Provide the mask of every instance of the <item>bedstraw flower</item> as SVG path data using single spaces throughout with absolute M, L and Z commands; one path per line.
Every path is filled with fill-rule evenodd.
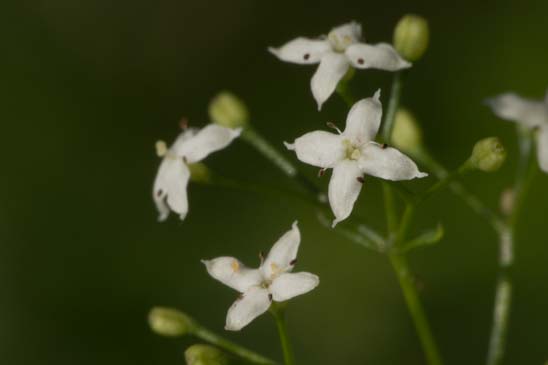
M 201 129 L 189 128 L 183 131 L 169 149 L 163 140 L 156 143 L 157 154 L 163 158 L 154 181 L 153 192 L 153 198 L 159 213 L 159 221 L 164 221 L 172 211 L 178 214 L 181 220 L 185 218 L 188 212 L 187 185 L 191 175 L 189 164 L 197 163 L 212 153 L 228 146 L 234 139 L 240 135 L 241 129 L 232 129 L 213 124 L 211 124 Z
M 374 142 L 375 137 L 379 129 L 382 115 L 382 108 L 379 98 L 380 90 L 371 98 L 363 99 L 354 104 L 347 117 L 345 130 L 336 134 L 323 131 L 314 131 L 297 138 L 293 144 L 286 143 L 287 148 L 296 152 L 297 158 L 301 161 L 321 168 L 322 170 L 332 168 L 333 171 L 328 190 L 328 197 L 330 205 L 335 216 L 333 227 L 339 222 L 347 218 L 350 214 L 361 190 L 364 180 L 362 175 L 366 174 L 387 180 L 408 180 L 428 176 L 420 171 L 411 159 L 394 148 Z
M 227 314 L 225 329 L 233 331 L 240 330 L 256 318 L 268 310 L 272 301 L 281 302 L 286 301 L 296 296 L 309 292 L 319 284 L 319 277 L 308 272 L 291 273 L 297 259 L 297 254 L 300 242 L 300 232 L 295 221 L 291 230 L 285 233 L 274 245 L 258 269 L 250 269 L 243 265 L 238 259 L 231 257 L 221 257 L 210 260 L 202 260 L 209 274 L 217 280 L 241 293 L 241 295 L 230 308 Z
M 521 97 L 513 93 L 506 93 L 487 100 L 487 103 L 498 117 L 507 120 L 516 122 L 530 129 L 536 129 L 537 149 L 538 160 L 540 167 L 544 172 L 548 173 L 548 92 L 544 100 L 529 100 Z
M 361 42 L 362 38 L 362 30 L 361 25 L 353 21 L 332 29 L 327 36 L 314 39 L 299 37 L 290 41 L 279 48 L 269 48 L 270 52 L 283 61 L 300 64 L 320 64 L 311 81 L 312 92 L 320 110 L 322 105 L 335 90 L 338 83 L 343 77 L 351 66 L 358 69 L 365 69 L 369 68 L 394 71 L 410 67 L 411 63 L 405 61 L 391 45 L 386 43 L 380 43 L 372 45 Z

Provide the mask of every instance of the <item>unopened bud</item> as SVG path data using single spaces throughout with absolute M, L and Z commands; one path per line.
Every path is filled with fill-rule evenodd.
M 471 167 L 487 172 L 492 172 L 498 170 L 504 162 L 506 158 L 506 151 L 498 137 L 490 137 L 481 140 L 476 143 L 473 149 L 472 154 L 468 162 Z
M 394 33 L 394 47 L 402 57 L 409 61 L 417 61 L 422 57 L 428 47 L 429 39 L 429 27 L 426 19 L 418 15 L 409 14 L 402 17 L 396 25 Z
M 166 154 L 168 150 L 168 148 L 166 142 L 162 140 L 158 140 L 155 145 L 157 157 L 164 157 Z
M 150 328 L 156 333 L 163 336 L 172 337 L 182 336 L 192 332 L 194 328 L 193 320 L 185 314 L 175 309 L 162 307 L 155 307 L 149 312 L 148 320 Z
M 227 365 L 229 361 L 227 356 L 220 350 L 212 346 L 208 345 L 201 344 L 197 344 L 189 347 L 185 352 L 185 359 L 187 365 Z
M 211 100 L 209 107 L 209 113 L 211 121 L 222 126 L 235 129 L 236 128 L 245 127 L 249 121 L 249 113 L 244 103 L 236 96 L 229 92 L 225 91 L 220 93 Z
M 188 165 L 190 172 L 190 177 L 191 181 L 199 183 L 207 183 L 211 181 L 211 172 L 207 166 L 203 163 L 197 162 L 198 163 L 193 163 Z
M 391 139 L 394 146 L 395 147 L 403 152 L 411 155 L 415 155 L 421 150 L 423 141 L 421 129 L 412 113 L 406 109 L 402 108 L 397 110 L 395 117 L 394 126 Z

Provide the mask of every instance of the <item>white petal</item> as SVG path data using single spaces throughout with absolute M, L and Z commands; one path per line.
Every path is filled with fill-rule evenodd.
M 221 257 L 210 260 L 201 260 L 205 265 L 208 272 L 212 277 L 226 285 L 242 293 L 249 289 L 250 287 L 259 285 L 262 281 L 262 275 L 258 269 L 249 269 L 238 260 L 232 257 Z
M 319 277 L 313 274 L 305 272 L 301 272 L 299 273 L 285 273 L 276 278 L 272 283 L 269 288 L 270 291 L 273 296 L 273 300 L 279 302 L 288 300 L 296 296 L 304 294 L 312 290 L 319 285 Z
M 537 139 L 537 144 L 538 160 L 540 168 L 545 172 L 548 173 L 548 125 L 544 125 L 539 129 Z
M 376 143 L 370 143 L 363 148 L 361 157 L 358 162 L 363 173 L 373 176 L 388 180 L 408 180 L 416 178 L 422 178 L 428 174 L 420 172 L 416 164 L 411 159 L 394 148 L 388 147 L 384 148 Z
M 345 150 L 343 143 L 343 138 L 339 135 L 323 131 L 315 131 L 306 134 L 296 139 L 294 144 L 285 144 L 288 149 L 296 152 L 297 158 L 301 161 L 311 165 L 323 168 L 331 168 L 339 161 L 344 158 Z
M 240 135 L 242 129 L 233 129 L 224 127 L 214 124 L 209 124 L 194 135 L 183 142 L 175 144 L 172 148 L 175 155 L 180 157 L 184 157 L 188 163 L 192 163 L 200 161 L 206 157 L 211 153 L 222 149 L 226 147 L 236 138 Z
M 487 103 L 497 116 L 503 119 L 522 123 L 529 127 L 535 127 L 548 122 L 548 108 L 545 103 L 537 101 L 533 101 L 525 99 L 513 93 L 506 93 L 487 100 Z
M 259 287 L 253 287 L 244 293 L 242 297 L 235 302 L 230 308 L 227 314 L 225 329 L 233 331 L 239 331 L 257 317 L 267 311 L 271 304 L 269 293 L 266 289 Z
M 360 24 L 353 21 L 348 23 L 338 26 L 332 29 L 329 33 L 328 38 L 331 43 L 336 50 L 340 51 L 344 51 L 348 46 L 352 44 L 360 41 L 362 34 L 362 29 Z
M 353 67 L 362 69 L 371 68 L 389 71 L 395 71 L 411 67 L 411 63 L 404 60 L 391 45 L 384 43 L 380 43 L 375 45 L 371 45 L 363 43 L 357 43 L 348 47 L 345 52 Z
M 362 187 L 362 183 L 358 181 L 358 178 L 363 176 L 356 161 L 344 160 L 334 167 L 332 176 L 329 184 L 328 193 L 329 202 L 336 219 L 334 220 L 332 225 L 333 227 L 339 222 L 345 219 L 351 214 L 354 204 L 357 199 Z
M 291 230 L 285 233 L 272 247 L 261 268 L 263 274 L 266 278 L 271 279 L 278 275 L 291 270 L 295 263 L 300 242 L 300 232 L 296 222 L 294 222 Z
M 312 64 L 319 63 L 323 54 L 331 50 L 331 46 L 327 40 L 316 40 L 300 37 L 290 41 L 279 48 L 269 48 L 270 52 L 283 61 L 301 64 Z
M 380 90 L 373 96 L 375 97 L 363 99 L 355 103 L 348 114 L 346 122 L 346 127 L 343 133 L 350 141 L 356 144 L 360 144 L 374 140 L 381 123 L 382 113 L 382 106 L 379 100 Z
M 198 133 L 200 129 L 198 128 L 188 128 L 181 132 L 173 143 L 170 148 L 170 152 L 174 154 L 175 155 L 177 155 L 177 151 L 181 149 L 184 144 Z
M 341 54 L 329 52 L 322 57 L 320 64 L 311 81 L 311 89 L 314 97 L 318 105 L 318 110 L 320 110 L 322 105 L 335 90 L 338 83 L 343 77 L 347 71 L 349 66 L 347 58 Z
M 188 211 L 187 187 L 190 176 L 189 168 L 183 163 L 182 159 L 178 158 L 167 157 L 162 160 L 155 180 L 153 190 L 153 198 L 160 214 L 158 219 L 161 221 L 165 220 L 171 210 L 179 214 L 180 218 L 184 219 Z

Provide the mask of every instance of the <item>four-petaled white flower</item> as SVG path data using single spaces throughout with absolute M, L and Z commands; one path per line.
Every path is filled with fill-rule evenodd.
M 363 173 L 388 180 L 405 180 L 424 177 L 428 175 L 419 171 L 416 165 L 410 158 L 393 148 L 378 144 L 374 140 L 380 126 L 382 113 L 382 108 L 379 98 L 380 90 L 371 98 L 363 99 L 354 104 L 347 116 L 345 131 L 337 134 L 321 131 L 314 131 L 297 138 L 293 144 L 286 143 L 287 148 L 296 152 L 297 158 L 303 162 L 325 169 L 332 167 L 333 171 L 328 190 L 328 199 L 335 217 L 333 227 L 339 222 L 347 218 L 350 214 L 362 187 L 363 179 Z
M 544 172 L 548 173 L 548 92 L 544 101 L 528 100 L 521 97 L 513 93 L 506 93 L 488 100 L 487 103 L 492 109 L 497 116 L 503 119 L 516 122 L 533 129 L 539 129 L 536 133 L 537 141 L 537 153 L 539 165 Z
M 171 210 L 180 215 L 181 221 L 185 218 L 188 211 L 187 186 L 190 176 L 190 171 L 187 165 L 201 161 L 211 153 L 224 148 L 240 135 L 241 129 L 233 129 L 211 124 L 200 130 L 192 128 L 187 129 L 180 134 L 169 149 L 163 141 L 159 141 L 156 146 L 158 155 L 163 158 L 154 181 L 153 192 L 153 198 L 159 212 L 159 221 L 166 220 Z
M 360 69 L 374 68 L 389 71 L 395 71 L 410 67 L 411 63 L 404 60 L 392 46 L 386 43 L 371 45 L 360 42 L 362 35 L 361 25 L 355 22 L 350 22 L 334 28 L 327 36 L 319 39 L 312 39 L 300 37 L 293 40 L 278 48 L 269 48 L 269 51 L 283 61 L 301 64 L 320 64 L 311 81 L 312 92 L 320 110 L 322 105 L 335 90 L 338 83 L 346 73 L 350 66 Z
M 238 260 L 232 257 L 221 257 L 210 260 L 203 260 L 208 272 L 212 277 L 226 285 L 242 293 L 240 297 L 230 308 L 227 314 L 225 329 L 235 331 L 242 329 L 254 319 L 268 310 L 272 301 L 281 302 L 286 301 L 296 296 L 309 292 L 319 284 L 319 277 L 308 272 L 290 273 L 295 264 L 300 241 L 300 232 L 295 221 L 291 230 L 285 233 L 274 245 L 258 269 L 251 269 L 246 267 Z

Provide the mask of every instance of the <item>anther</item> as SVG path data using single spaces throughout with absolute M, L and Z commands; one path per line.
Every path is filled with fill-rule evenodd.
M 294 266 L 297 262 L 297 258 L 294 259 L 290 261 L 290 266 Z
M 357 181 L 363 184 L 365 181 L 364 177 L 360 176 L 358 178 L 357 176 Z
M 161 197 L 163 195 L 163 191 L 164 190 L 160 189 L 156 192 L 157 197 Z
M 381 146 L 382 149 L 385 149 L 389 146 L 385 143 L 383 143 Z
M 331 122 L 327 122 L 326 124 L 328 128 L 334 129 L 335 130 L 340 134 L 342 133 L 340 129 L 337 127 L 335 123 Z
M 273 300 L 273 295 L 269 293 L 268 296 L 269 301 L 272 302 Z
M 184 117 L 182 117 L 179 122 L 179 125 L 182 130 L 184 130 L 188 129 L 189 125 L 189 123 L 188 118 Z
M 306 60 L 308 60 L 310 58 L 310 54 L 308 53 L 307 53 L 303 55 L 303 59 Z
M 182 159 L 185 164 L 188 164 L 188 161 L 185 155 L 184 157 L 183 155 Z
M 326 170 L 327 169 L 323 168 L 319 170 L 318 173 L 318 177 L 323 177 L 325 173 Z
M 364 63 L 364 59 L 362 58 L 358 58 L 357 61 L 358 64 L 363 65 Z
M 265 259 L 264 252 L 260 251 L 262 252 L 259 252 L 259 256 L 261 265 L 262 265 Z

